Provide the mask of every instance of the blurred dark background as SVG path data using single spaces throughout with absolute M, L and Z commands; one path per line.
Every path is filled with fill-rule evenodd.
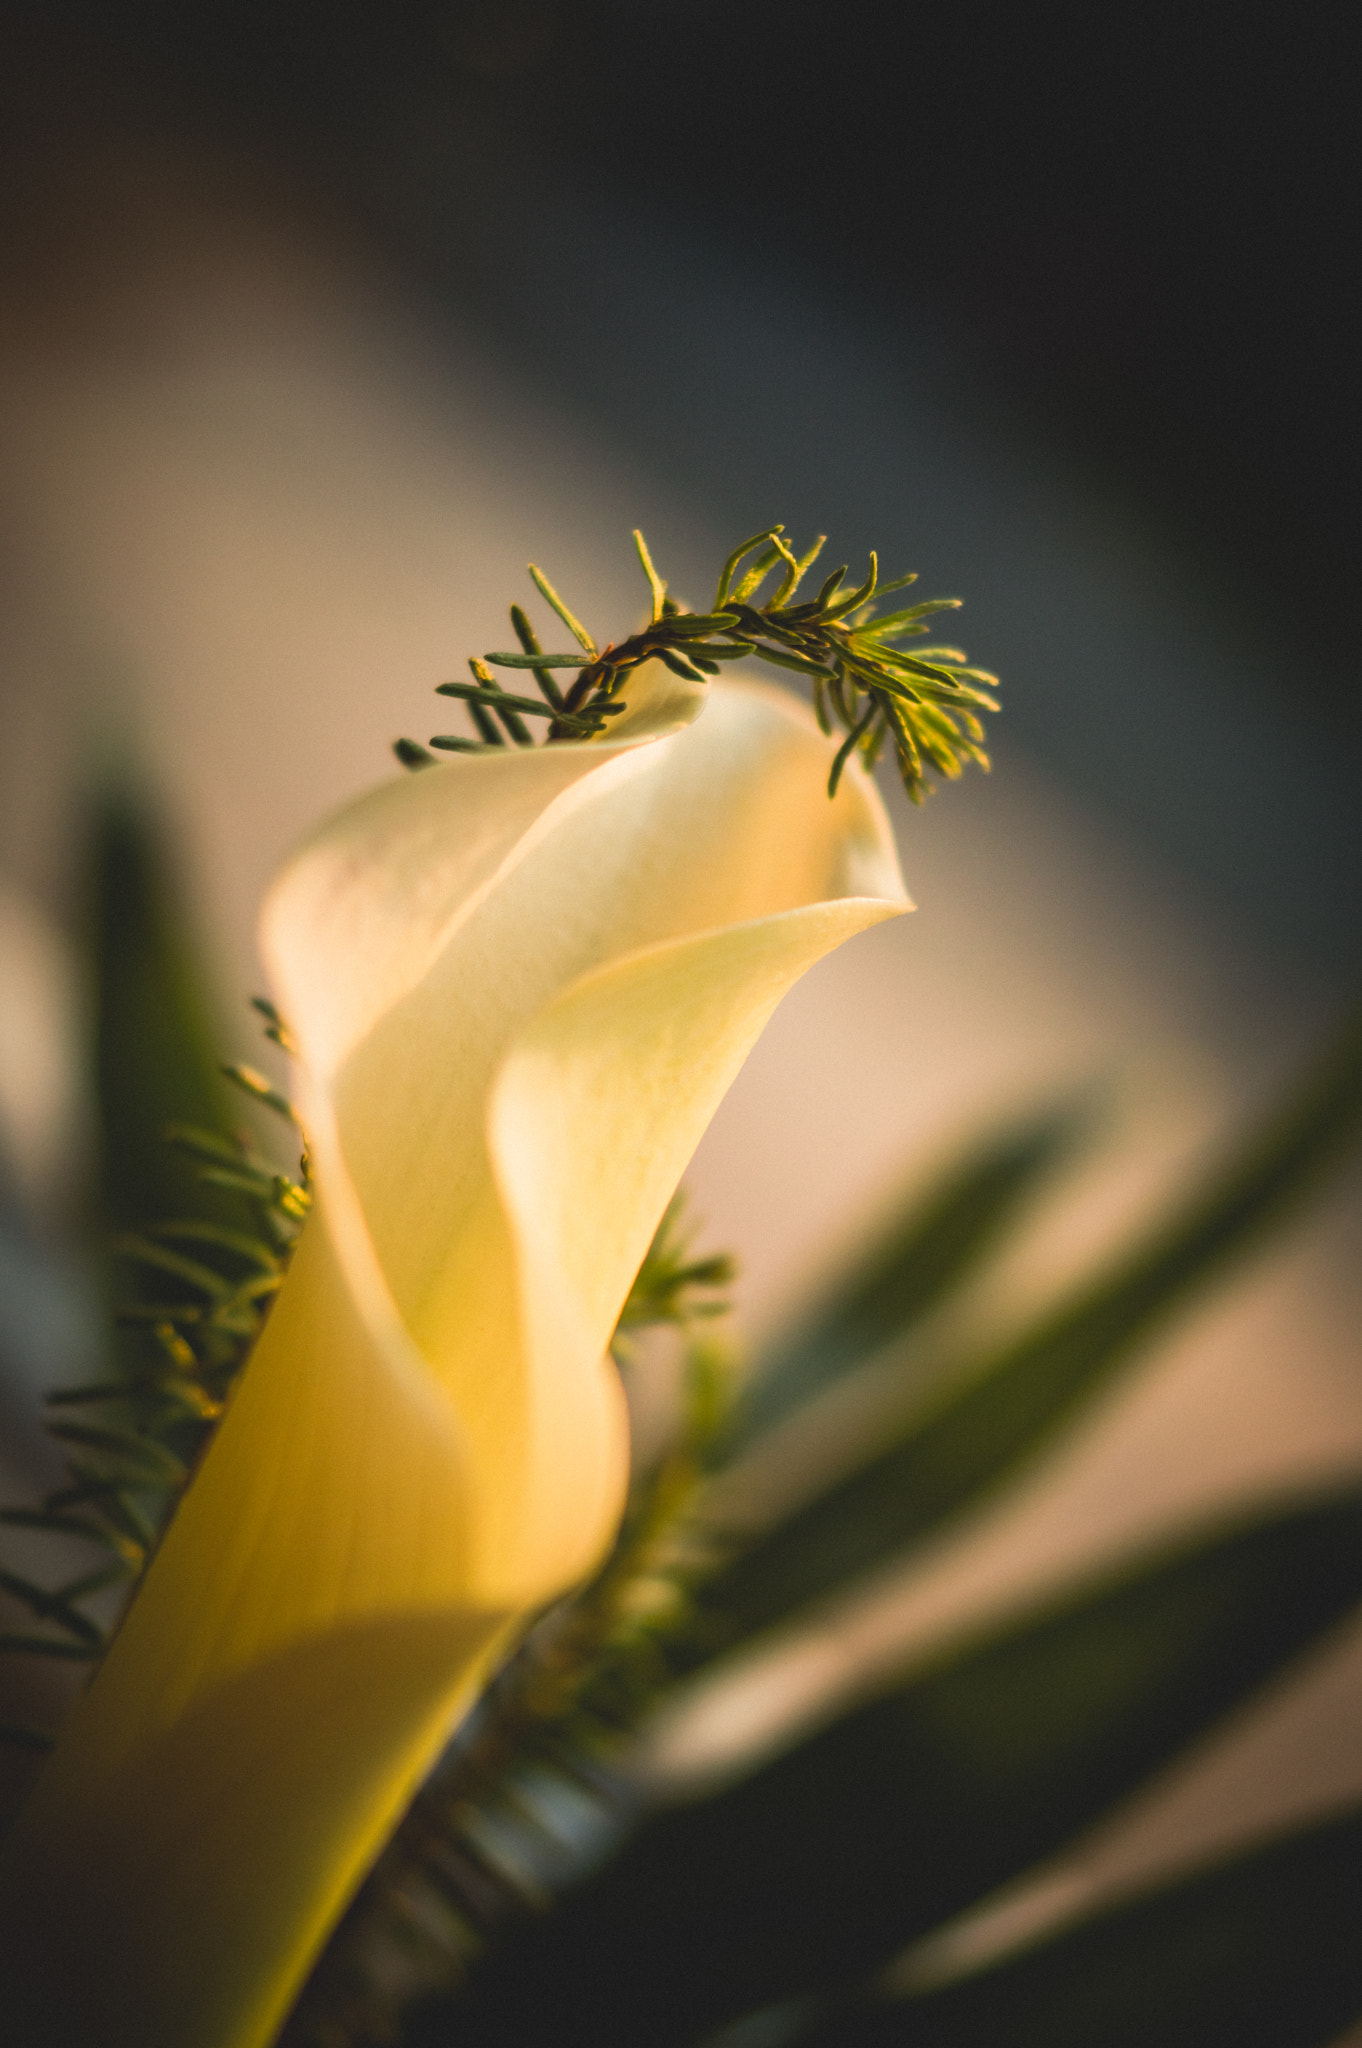
M 4 10 L 2 92 L 11 245 L 42 261 L 30 196 L 75 139 L 112 128 L 216 153 L 343 221 L 427 315 L 469 329 L 716 521 L 826 523 L 851 544 L 901 529 L 915 565 L 968 587 L 972 650 L 1008 665 L 1009 735 L 1276 944 L 1329 973 L 1358 955 L 1362 738 L 1351 630 L 1362 450 L 1355 393 L 1359 332 L 1356 85 L 1348 9 L 1049 5 L 965 0 L 937 7 L 766 0 L 398 0 L 380 8 L 345 5 L 59 5 Z M 1217 659 L 1179 676 L 1179 651 L 1086 623 L 1082 596 L 1023 590 L 1028 522 L 976 478 L 955 510 L 936 472 L 958 463 L 961 436 L 1053 485 L 1081 529 L 1085 491 L 1099 494 L 1130 541 L 1124 573 L 1188 595 L 1215 624 Z M 915 421 L 943 405 L 954 421 L 952 447 L 927 446 Z M 899 518 L 904 474 L 917 469 L 930 516 Z M 1006 554 L 1011 523 L 1016 588 L 978 564 Z M 1011 645 L 1032 604 L 1035 650 Z
M 615 349 L 635 310 L 590 273 L 531 275 L 547 226 L 522 223 L 519 249 L 501 238 L 527 188 L 547 176 L 585 200 L 626 200 L 643 234 L 650 212 L 686 222 L 757 276 L 794 268 L 810 274 L 854 316 L 912 328 L 1098 471 L 1118 474 L 1248 614 L 1292 621 L 1302 659 L 1292 686 L 1324 714 L 1355 722 L 1349 628 L 1362 474 L 1356 379 L 1359 350 L 1357 71 L 1349 9 L 1051 5 L 965 0 L 934 7 L 790 0 L 391 0 L 389 5 L 150 4 L 5 9 L 8 148 L 99 112 L 144 117 L 265 152 L 337 198 L 431 295 L 458 299 L 552 374 L 573 375 L 591 344 Z

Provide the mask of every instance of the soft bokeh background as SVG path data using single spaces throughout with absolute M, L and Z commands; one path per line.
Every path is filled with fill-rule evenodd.
M 1230 48 L 1209 8 L 765 6 L 754 0 L 509 0 L 491 6 L 6 8 L 0 18 L 0 285 L 0 1104 L 11 1167 L 54 1211 L 80 1118 L 65 1081 L 73 1002 L 63 948 L 79 790 L 99 760 L 137 758 L 173 822 L 238 1051 L 250 1050 L 251 918 L 264 879 L 310 819 L 390 770 L 387 742 L 443 724 L 430 687 L 504 634 L 527 556 L 543 562 L 585 617 L 616 633 L 641 599 L 627 531 L 641 524 L 677 590 L 698 601 L 730 541 L 776 516 L 856 560 L 869 544 L 968 602 L 961 635 L 1008 685 L 994 773 L 897 817 L 917 915 L 858 940 L 787 1003 L 706 1141 L 691 1181 L 708 1240 L 739 1250 L 749 1329 L 785 1314 L 884 1201 L 989 1116 L 1099 1078 L 1114 1089 L 1108 1161 L 1064 1193 L 998 1281 L 997 1312 L 1046 1288 L 1156 1199 L 1225 1120 L 1286 1074 L 1356 985 L 1362 946 L 1362 744 L 1348 606 L 1361 455 L 1351 381 L 1357 176 L 1350 163 L 1341 9 L 1282 27 L 1241 11 Z M 1136 1532 L 1362 1459 L 1362 1216 L 1354 1177 L 1310 1226 L 1189 1319 L 1068 1450 L 921 1581 L 886 1583 L 659 1737 L 659 1764 L 682 1779 L 773 1733 L 979 1607 L 1090 1564 Z M 1031 1895 L 1044 1911 L 1362 1788 L 1362 1637 L 1355 1631 Z M 25 1357 L 59 1356 L 66 1337 L 25 1309 Z

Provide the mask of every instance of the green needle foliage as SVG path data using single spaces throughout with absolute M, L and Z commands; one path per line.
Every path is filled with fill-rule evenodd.
M 244 1138 L 173 1126 L 166 1141 L 195 1163 L 205 1191 L 228 1187 L 254 1209 L 255 1228 L 241 1229 L 190 1216 L 118 1238 L 114 1252 L 140 1277 L 130 1299 L 115 1314 L 131 1341 L 108 1378 L 48 1394 L 48 1433 L 65 1453 L 66 1478 L 36 1505 L 0 1507 L 0 1527 L 34 1532 L 95 1558 L 53 1587 L 1 1570 L 0 1585 L 43 1625 L 34 1631 L 0 1634 L 0 1652 L 97 1663 L 129 1595 L 140 1578 L 262 1328 L 310 1202 L 304 1161 L 298 1179 L 277 1170 Z M 50 1746 L 44 1730 L 3 1728 L 0 1734 L 31 1747 Z M 109 1613 L 111 1589 L 123 1596 Z
M 626 1364 L 633 1350 L 632 1333 L 642 1329 L 668 1325 L 685 1330 L 697 1321 L 724 1315 L 728 1309 L 727 1291 L 736 1279 L 736 1265 L 728 1255 L 691 1256 L 689 1233 L 683 1228 L 684 1196 L 678 1193 L 666 1210 L 621 1311 L 613 1343 L 616 1356 Z
M 632 672 L 654 660 L 695 683 L 717 675 L 727 662 L 756 659 L 809 679 L 820 726 L 846 735 L 829 771 L 829 794 L 834 795 L 848 759 L 857 750 L 870 770 L 888 744 L 910 799 L 923 801 L 930 772 L 956 779 L 970 761 L 989 768 L 979 710 L 996 710 L 996 676 L 968 665 L 964 651 L 950 646 L 907 647 L 925 634 L 934 614 L 959 608 L 959 599 L 932 599 L 884 613 L 876 602 L 917 580 L 911 572 L 881 583 L 874 552 L 864 581 L 848 588 L 845 566 L 826 577 L 814 598 L 797 602 L 800 585 L 825 544 L 822 535 L 798 558 L 778 524 L 740 543 L 723 565 L 710 611 L 689 612 L 669 596 L 640 531 L 633 535 L 652 601 L 650 624 L 622 641 L 599 648 L 538 567 L 529 565 L 535 586 L 576 643 L 576 651 L 545 652 L 522 608 L 510 608 L 518 649 L 469 660 L 472 681 L 441 683 L 439 692 L 465 702 L 479 737 L 439 734 L 429 742 L 437 750 L 468 752 L 535 743 L 527 719 L 540 719 L 548 742 L 594 737 L 628 706 L 622 693 Z M 497 668 L 530 674 L 539 688 L 538 698 L 509 693 L 492 672 Z M 401 739 L 394 750 L 407 767 L 427 766 L 433 757 L 415 742 Z M 575 672 L 561 687 L 558 675 Z
M 92 959 L 96 995 L 94 1060 L 104 1214 L 117 1227 L 104 1249 L 111 1264 L 112 1340 L 102 1376 L 47 1396 L 48 1432 L 63 1454 L 63 1480 L 36 1503 L 0 1507 L 0 1523 L 43 1558 L 45 1567 L 0 1570 L 0 1588 L 32 1616 L 34 1627 L 0 1633 L 0 1656 L 19 1655 L 95 1667 L 264 1324 L 310 1202 L 305 1154 L 292 1174 L 268 1161 L 231 1111 L 234 1097 L 291 1119 L 288 1106 L 252 1068 L 221 1066 L 211 1053 L 210 1012 L 156 831 L 125 793 L 100 800 L 91 841 Z M 34 1750 L 51 1746 L 48 1729 L 0 1724 L 0 1738 Z M 266 1034 L 283 1043 L 281 1021 L 262 999 Z

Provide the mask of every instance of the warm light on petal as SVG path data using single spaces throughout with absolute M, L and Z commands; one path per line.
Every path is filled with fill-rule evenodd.
M 651 1235 L 706 1124 L 778 999 L 807 967 L 853 932 L 907 907 L 883 811 L 858 768 L 826 799 L 830 744 L 784 692 L 732 684 L 703 694 L 663 673 L 631 682 L 631 711 L 608 743 L 460 758 L 382 788 L 324 828 L 282 874 L 266 906 L 262 939 L 277 998 L 300 1047 L 300 1086 L 319 1203 L 251 1366 L 95 1683 L 76 1711 L 5 1853 L 0 1904 L 9 1925 L 7 1967 L 31 1989 L 27 2044 L 98 2041 L 101 2048 L 263 2048 L 277 2028 L 318 1945 L 495 1657 L 527 1614 L 589 1571 L 611 1538 L 626 1479 L 625 1419 L 606 1344 Z

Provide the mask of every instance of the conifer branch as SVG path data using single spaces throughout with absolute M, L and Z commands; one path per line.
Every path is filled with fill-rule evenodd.
M 199 1180 L 246 1196 L 256 1227 L 237 1229 L 198 1218 L 175 1219 L 114 1240 L 113 1255 L 139 1278 L 131 1302 L 116 1312 L 116 1323 L 143 1334 L 134 1367 L 87 1384 L 60 1389 L 47 1396 L 48 1434 L 65 1449 L 66 1479 L 37 1506 L 0 1508 L 0 1525 L 87 1545 L 99 1563 L 57 1587 L 45 1587 L 12 1570 L 0 1571 L 0 1588 L 29 1609 L 39 1628 L 0 1635 L 0 1652 L 99 1663 L 113 1634 L 106 1595 L 121 1588 L 121 1615 L 254 1347 L 311 1204 L 306 1151 L 295 1176 L 281 1171 L 245 1139 L 185 1126 L 171 1126 L 165 1141 L 197 1162 Z M 253 1068 L 228 1064 L 221 1071 L 239 1090 L 297 1127 L 291 1105 Z M 0 1740 L 32 1749 L 51 1745 L 44 1731 L 5 1725 Z M 288 1048 L 288 1033 L 272 1004 L 255 999 L 269 1038 Z
M 996 676 L 969 664 L 963 650 L 949 645 L 907 646 L 927 634 L 931 617 L 959 607 L 958 599 L 931 599 L 881 614 L 877 601 L 917 580 L 911 572 L 881 583 L 873 552 L 865 580 L 848 589 L 846 566 L 832 572 L 812 601 L 795 602 L 800 585 L 825 543 L 821 536 L 799 557 L 776 525 L 742 542 L 725 561 L 709 612 L 687 611 L 669 596 L 640 531 L 633 536 L 652 601 L 652 620 L 638 632 L 600 649 L 536 565 L 529 570 L 538 590 L 579 645 L 577 651 L 545 652 L 520 606 L 510 608 L 519 648 L 469 660 L 474 681 L 440 683 L 438 691 L 466 702 L 479 738 L 441 733 L 428 743 L 438 751 L 473 753 L 535 742 L 526 718 L 546 720 L 545 743 L 596 739 L 627 706 L 621 694 L 631 673 L 654 660 L 696 684 L 721 673 L 724 663 L 754 659 L 810 679 L 815 714 L 824 732 L 845 734 L 832 763 L 828 787 L 832 797 L 853 752 L 872 770 L 886 746 L 892 751 L 907 795 L 921 803 L 935 774 L 954 780 L 970 762 L 989 769 L 980 711 L 997 711 Z M 510 694 L 492 673 L 497 668 L 533 675 L 540 697 Z M 430 766 L 436 757 L 413 740 L 395 742 L 396 757 L 408 769 Z M 758 591 L 773 574 L 777 579 L 765 603 L 756 603 Z M 577 672 L 564 688 L 555 672 Z

